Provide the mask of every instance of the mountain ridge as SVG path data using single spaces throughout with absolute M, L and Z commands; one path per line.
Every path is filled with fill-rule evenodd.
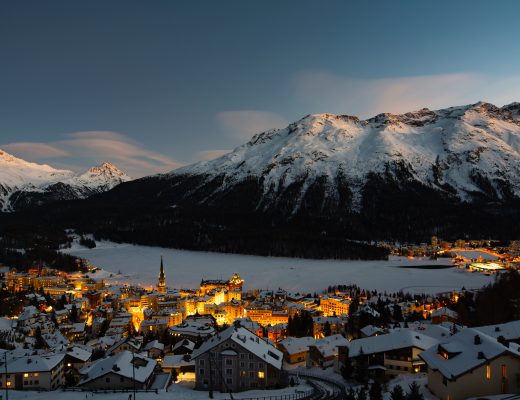
M 132 179 L 108 161 L 78 174 L 72 171 L 56 169 L 46 164 L 38 164 L 18 158 L 0 149 L 0 211 L 7 212 L 37 204 L 41 205 L 50 201 L 80 199 L 88 197 L 94 194 L 109 190 L 121 183 Z

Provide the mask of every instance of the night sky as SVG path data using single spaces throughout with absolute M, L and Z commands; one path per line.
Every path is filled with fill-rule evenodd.
M 308 114 L 326 112 L 356 115 L 365 118 L 381 112 L 405 112 L 425 107 L 436 108 L 487 101 L 500 106 L 520 99 L 520 1 L 356 1 L 183 1 L 22 1 L 0 1 L 0 148 L 24 159 L 79 171 L 107 159 L 135 177 L 169 170 L 198 160 L 211 158 L 246 142 L 254 133 L 283 126 Z

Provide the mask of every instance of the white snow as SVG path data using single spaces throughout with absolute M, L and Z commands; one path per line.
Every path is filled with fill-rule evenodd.
M 78 176 L 73 171 L 56 169 L 48 165 L 32 163 L 15 157 L 0 149 L 0 211 L 10 211 L 12 202 L 17 200 L 11 198 L 14 193 L 18 191 L 35 192 L 43 192 L 56 183 L 63 183 L 70 186 L 71 190 L 80 198 L 85 197 L 85 192 L 100 191 L 105 191 L 111 189 L 120 183 L 132 179 L 125 174 L 112 164 L 106 163 L 91 168 Z
M 97 242 L 97 248 L 87 249 L 76 244 L 70 249 L 62 250 L 71 254 L 88 259 L 94 265 L 105 269 L 89 275 L 93 278 L 103 278 L 114 284 L 130 283 L 148 285 L 155 285 L 159 271 L 160 257 L 163 256 L 166 277 L 169 287 L 182 288 L 194 288 L 199 286 L 201 279 L 229 279 L 236 272 L 245 280 L 244 289 L 270 289 L 275 290 L 281 287 L 289 291 L 319 292 L 330 285 L 343 284 L 356 284 L 363 288 L 391 292 L 402 290 L 413 293 L 439 293 L 463 288 L 470 289 L 479 288 L 493 281 L 493 277 L 457 268 L 431 269 L 407 268 L 399 268 L 399 266 L 418 266 L 424 264 L 450 265 L 450 259 L 440 259 L 436 261 L 418 258 L 392 257 L 387 261 L 318 260 L 240 255 L 190 251 L 104 242 Z
M 251 177 L 264 177 L 264 207 L 270 202 L 276 203 L 278 189 L 285 189 L 295 182 L 304 182 L 299 197 L 295 202 L 295 211 L 308 187 L 321 177 L 325 177 L 327 181 L 327 197 L 338 198 L 336 180 L 339 175 L 347 181 L 354 197 L 354 208 L 359 208 L 360 191 L 369 173 L 384 173 L 387 167 L 397 164 L 406 167 L 414 179 L 430 187 L 444 191 L 443 185 L 448 184 L 454 188 L 458 197 L 465 200 L 470 198 L 470 192 L 481 192 L 473 178 L 476 173 L 490 180 L 498 197 L 503 197 L 497 182 L 509 182 L 514 194 L 520 197 L 520 107 L 517 103 L 500 108 L 486 103 L 475 104 L 432 111 L 425 109 L 401 115 L 383 114 L 361 122 L 357 117 L 329 114 L 316 114 L 307 116 L 283 129 L 267 131 L 254 136 L 249 142 L 214 160 L 204 161 L 178 169 L 164 176 L 203 175 L 209 180 L 219 175 L 225 174 L 224 182 L 217 192 Z M 395 173 L 391 166 L 390 173 Z

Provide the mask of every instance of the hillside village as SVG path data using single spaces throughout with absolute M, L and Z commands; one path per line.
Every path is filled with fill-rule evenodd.
M 325 371 L 344 397 L 361 398 L 369 391 L 381 393 L 391 380 L 406 375 L 423 377 L 422 392 L 442 399 L 456 400 L 482 394 L 519 393 L 520 386 L 520 319 L 492 325 L 467 327 L 468 319 L 455 310 L 461 310 L 461 300 L 475 295 L 464 290 L 433 296 L 367 291 L 355 286 L 340 285 L 330 286 L 322 293 L 291 293 L 284 290 L 243 290 L 244 280 L 236 273 L 228 280 L 202 279 L 197 289 L 173 289 L 169 287 L 161 258 L 156 286 L 152 288 L 110 284 L 96 276 L 96 267 L 90 267 L 84 272 L 66 272 L 39 266 L 21 273 L 9 268 L 2 268 L 2 293 L 0 328 L 0 381 L 4 390 L 163 391 L 176 384 L 188 384 L 194 391 L 232 393 L 262 389 L 275 389 L 294 386 L 306 375 Z M 319 384 L 303 396 L 319 398 Z M 412 386 L 409 396 L 418 391 L 420 387 Z

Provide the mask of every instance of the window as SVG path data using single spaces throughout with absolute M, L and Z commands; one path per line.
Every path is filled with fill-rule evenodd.
M 249 363 L 249 367 L 250 369 L 254 369 L 255 366 L 254 363 Z
M 254 373 L 255 372 L 251 371 L 249 373 L 250 378 L 254 378 Z
M 265 375 L 263 371 L 258 371 L 258 378 L 260 379 L 264 379 Z
M 240 355 L 240 359 L 245 359 L 246 354 L 245 353 L 241 353 Z
M 234 371 L 230 368 L 228 368 L 227 370 L 226 368 L 226 373 L 227 375 L 231 375 L 233 372 Z
M 108 383 L 110 382 L 110 378 L 108 377 L 104 380 Z
M 507 374 L 506 365 L 501 365 L 501 373 L 502 379 L 506 379 L 507 378 Z
M 120 377 L 120 382 L 124 382 L 124 377 Z
M 226 365 L 232 365 L 232 360 L 230 359 L 226 359 Z
M 35 380 L 34 383 L 35 385 L 39 384 L 39 380 Z
M 240 362 L 240 367 L 245 367 L 245 362 Z
M 199 360 L 199 365 L 202 366 L 204 365 L 204 360 L 202 359 Z
M 259 364 L 258 362 L 258 367 L 259 369 L 263 369 L 264 367 L 264 363 L 260 362 Z
M 232 383 L 232 378 L 226 378 L 226 383 L 228 384 L 232 384 L 233 382 Z
M 24 373 L 23 377 L 24 375 L 24 379 L 25 378 L 29 377 L 29 374 L 28 373 Z
M 200 375 L 204 375 L 205 371 L 202 367 L 200 370 L 199 368 L 199 373 Z
M 254 355 L 253 357 L 253 354 L 249 354 L 249 359 L 253 359 Z
M 24 385 L 28 385 L 30 383 L 28 381 L 24 381 Z
M 489 380 L 491 379 L 491 370 L 490 365 L 486 365 L 486 379 Z

